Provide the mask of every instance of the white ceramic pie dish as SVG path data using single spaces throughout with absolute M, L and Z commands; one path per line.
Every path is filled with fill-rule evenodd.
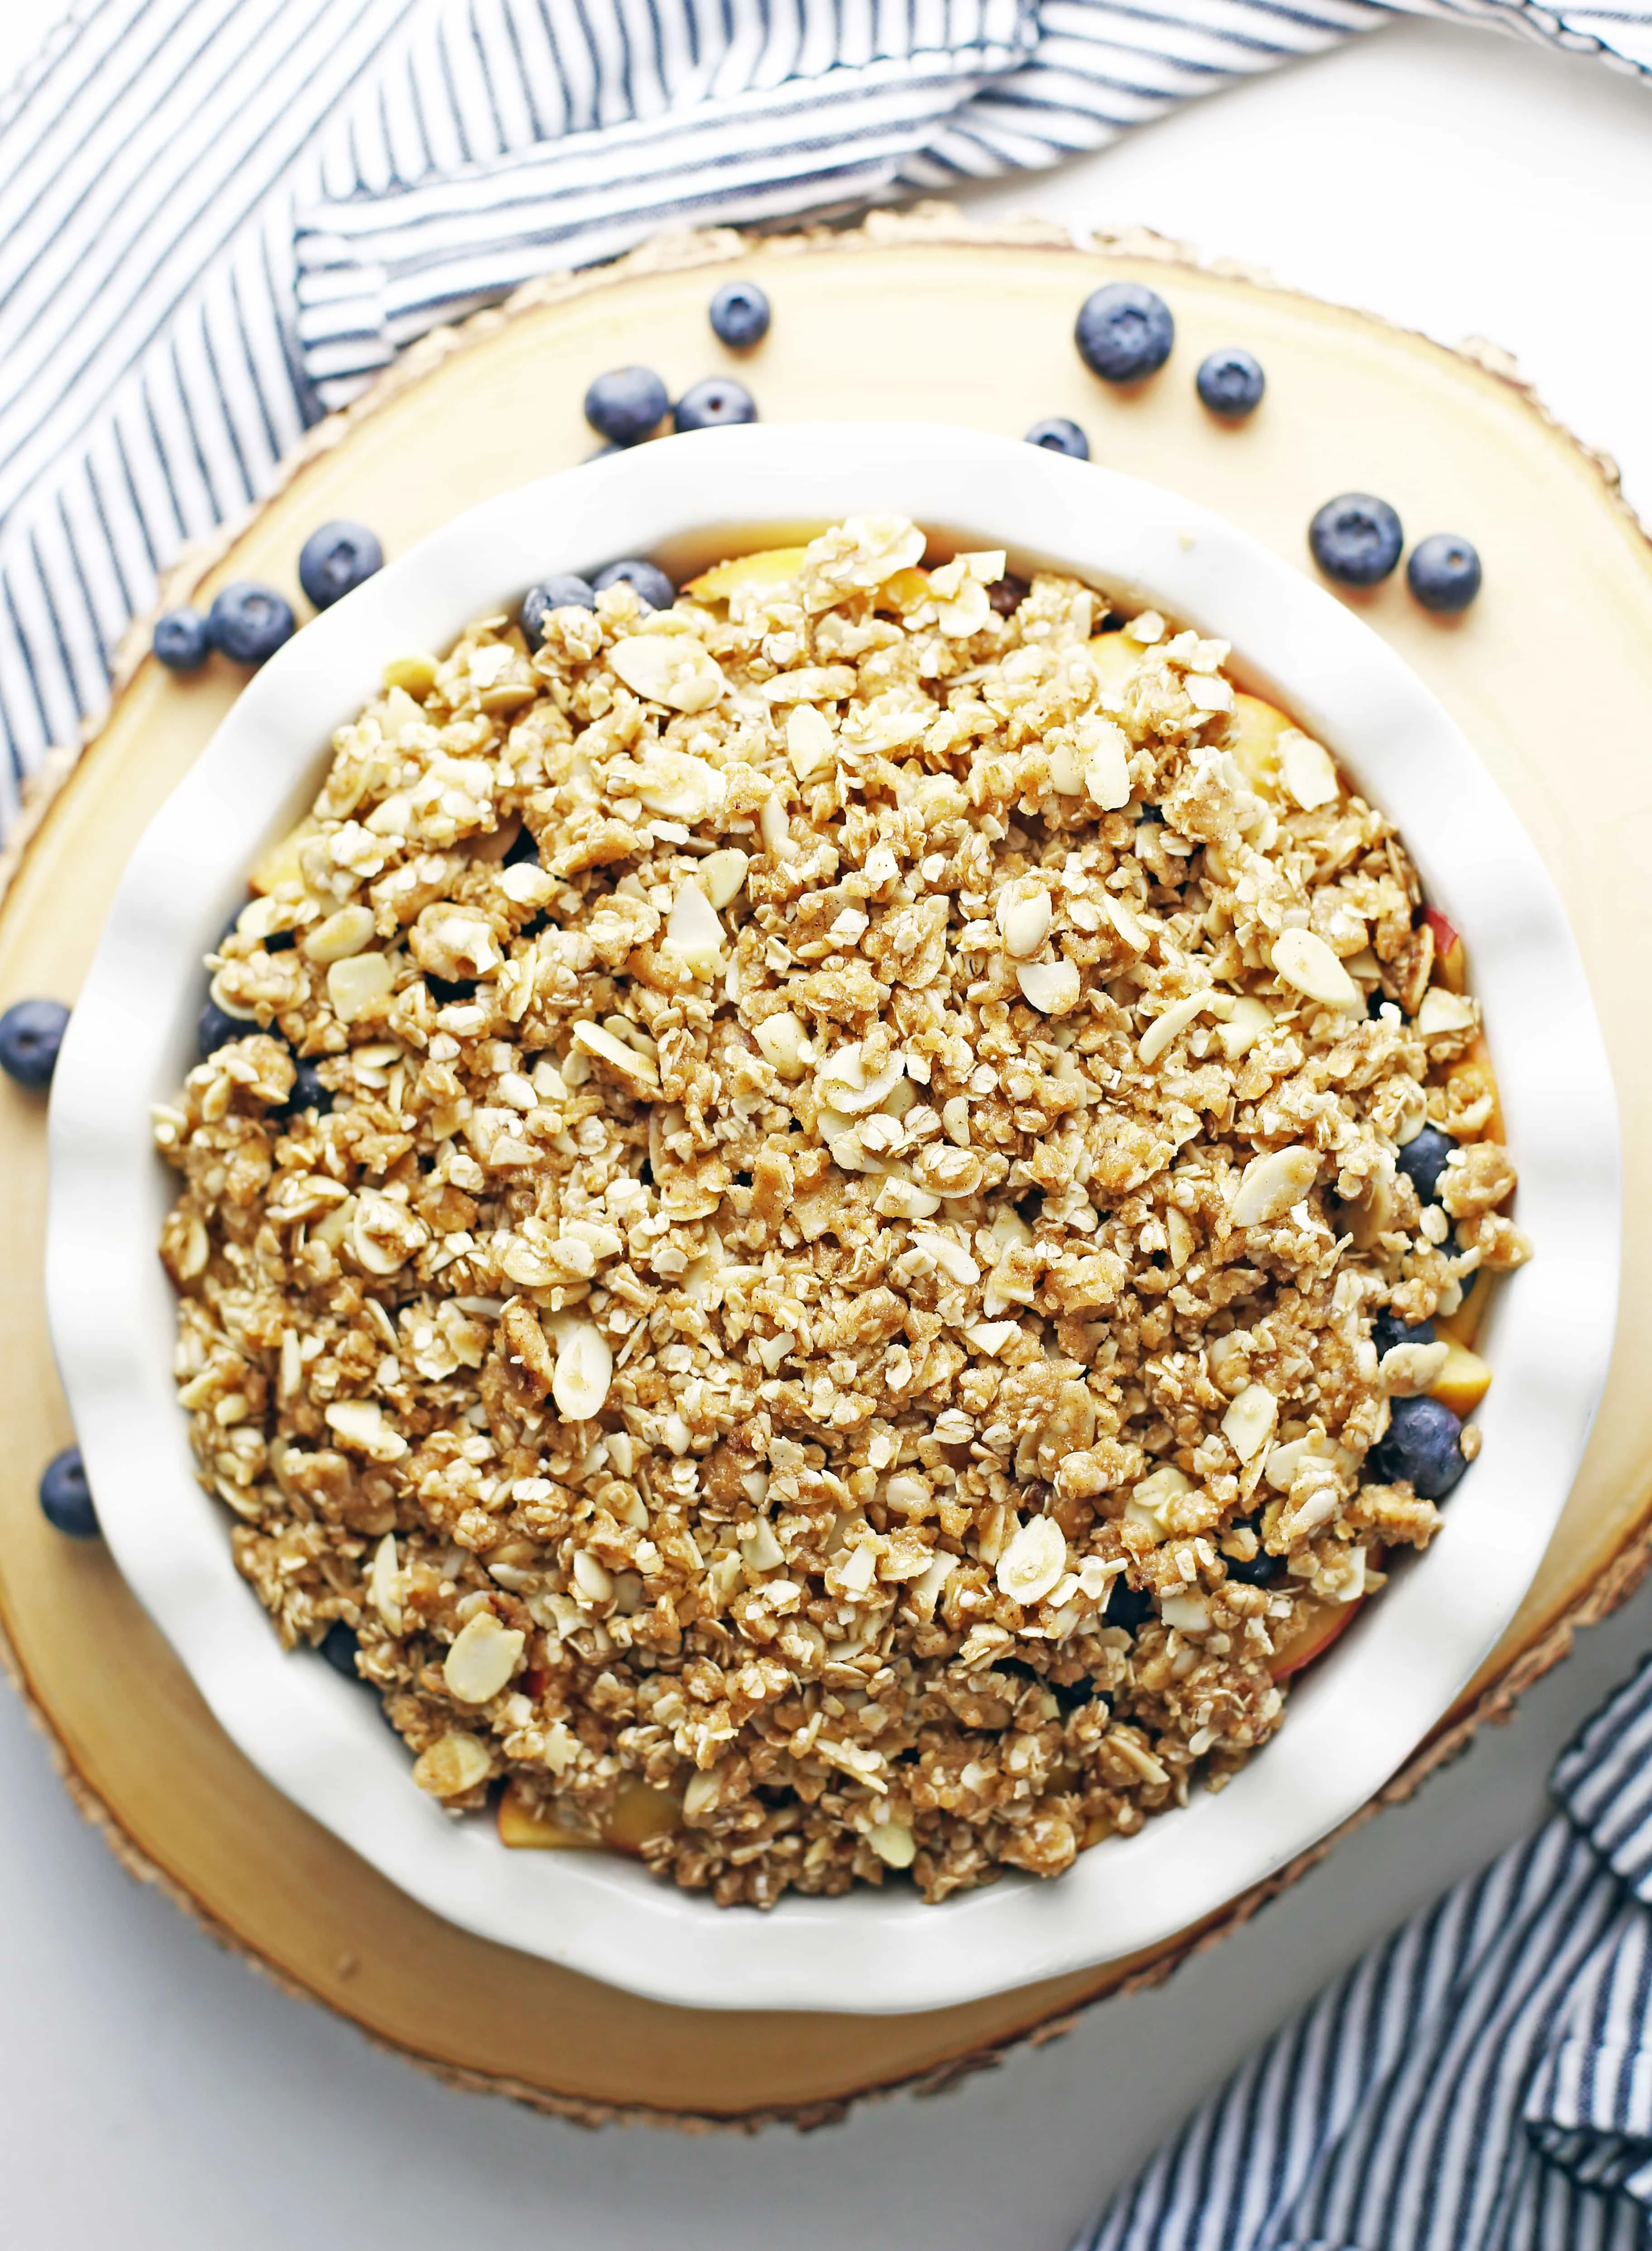
M 1430 1728 L 1497 1639 L 1535 1574 L 1579 1463 L 1612 1347 L 1617 1286 L 1620 1190 L 1614 1094 L 1588 990 L 1560 905 L 1536 852 L 1461 733 L 1408 668 L 1340 602 L 1232 527 L 1179 497 L 1111 472 L 974 433 L 920 425 L 718 430 L 607 458 L 484 503 L 436 534 L 301 632 L 255 678 L 133 853 L 66 1038 L 52 1097 L 48 1293 L 54 1345 L 110 1550 L 233 1741 L 275 1785 L 425 1907 L 479 1934 L 667 2002 L 695 2005 L 891 2012 L 941 2007 L 1133 1952 L 1199 1921 L 1298 1854 L 1372 1796 Z M 483 1818 L 454 1821 L 410 1783 L 408 1755 L 367 1697 L 311 1657 L 287 1655 L 233 1563 L 225 1513 L 198 1487 L 170 1372 L 175 1303 L 154 1245 L 175 1184 L 150 1147 L 149 1106 L 172 1095 L 191 1062 L 204 954 L 245 892 L 244 869 L 315 789 L 331 731 L 371 696 L 388 658 L 446 644 L 471 616 L 510 604 L 546 571 L 688 545 L 706 560 L 781 531 L 869 510 L 898 510 L 975 546 L 1007 546 L 1013 567 L 1052 561 L 1232 641 L 1239 675 L 1292 709 L 1401 827 L 1434 902 L 1466 934 L 1521 1179 L 1518 1214 L 1538 1257 L 1500 1292 L 1484 1347 L 1496 1368 L 1480 1459 L 1447 1505 L 1446 1529 L 1295 1690 L 1281 1735 L 1227 1788 L 1089 1853 L 1053 1884 L 1013 1876 L 932 1908 L 906 1887 L 725 1911 L 607 1854 L 510 1853 Z

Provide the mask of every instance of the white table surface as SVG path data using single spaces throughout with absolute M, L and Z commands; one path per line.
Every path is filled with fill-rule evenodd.
M 590 2133 L 433 2083 L 314 2007 L 284 1998 L 124 1874 L 72 1808 L 15 1699 L 0 1699 L 0 2239 L 23 2251 L 356 2251 L 365 2243 L 420 2251 L 546 2241 L 562 2251 L 843 2250 L 1059 2251 L 1083 2215 L 1260 2037 L 1371 1941 L 1542 1816 L 1545 1768 L 1574 1725 L 1652 1644 L 1652 1590 L 1605 1626 L 1412 1804 L 1373 1821 L 1281 1903 L 1157 1991 L 1094 2010 L 1074 2033 L 935 2101 L 888 2100 L 823 2133 L 693 2138 L 641 2130 Z M 1418 20 L 1188 108 L 1094 160 L 976 194 L 982 212 L 1037 211 L 1078 225 L 1140 223 L 1453 340 L 1476 332 L 1511 348 L 1557 413 L 1622 462 L 1628 491 L 1652 515 L 1651 310 L 1643 255 L 1652 232 L 1652 93 L 1589 61 Z M 16 67 L 59 0 L 0 12 L 0 76 Z

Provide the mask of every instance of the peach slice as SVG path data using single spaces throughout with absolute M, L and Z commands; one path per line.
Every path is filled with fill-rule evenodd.
M 747 589 L 767 589 L 794 579 L 802 567 L 806 551 L 802 545 L 761 551 L 720 563 L 684 585 L 682 592 L 701 600 L 725 600 L 737 592 Z
M 1276 1647 L 1267 1667 L 1276 1682 L 1301 1671 L 1320 1656 L 1343 1631 L 1363 1603 L 1363 1598 L 1346 1603 L 1329 1603 L 1311 1600 L 1298 1605 L 1289 1634 Z
M 932 597 L 928 573 L 920 567 L 910 566 L 897 572 L 877 589 L 874 595 L 874 609 L 905 615 L 916 612 Z
M 682 1822 L 682 1799 L 677 1793 L 656 1789 L 635 1779 L 621 1783 L 602 1843 L 616 1850 L 635 1854 L 649 1839 L 672 1832 Z M 497 1810 L 497 1829 L 501 1842 L 512 1849 L 569 1850 L 599 1850 L 597 1841 L 569 1831 L 552 1817 L 533 1810 L 517 1784 L 511 1783 L 502 1795 Z
M 1281 785 L 1281 771 L 1278 745 L 1280 737 L 1295 724 L 1288 715 L 1269 702 L 1244 693 L 1235 695 L 1233 713 L 1225 739 L 1247 783 L 1259 793 L 1274 793 Z
M 1433 932 L 1435 944 L 1433 980 L 1453 994 L 1462 994 L 1467 991 L 1466 956 L 1460 934 L 1447 918 L 1437 910 L 1431 907 L 1425 911 L 1425 919 Z
M 515 1849 L 597 1850 L 595 1841 L 571 1832 L 552 1818 L 532 1809 L 515 1783 L 508 1784 L 499 1801 L 497 1811 L 497 1831 L 502 1844 Z
M 1447 1337 L 1447 1357 L 1438 1378 L 1430 1389 L 1429 1396 L 1447 1406 L 1459 1417 L 1466 1420 L 1482 1400 L 1492 1382 L 1492 1369 L 1479 1355 L 1453 1337 Z
M 1087 648 L 1106 688 L 1121 691 L 1136 671 L 1145 654 L 1144 647 L 1121 631 L 1093 636 Z

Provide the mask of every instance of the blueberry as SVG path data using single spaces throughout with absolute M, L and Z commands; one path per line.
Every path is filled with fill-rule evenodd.
M 1238 419 L 1250 415 L 1260 402 L 1267 383 L 1262 366 L 1251 353 L 1239 348 L 1228 348 L 1211 353 L 1200 364 L 1196 376 L 1196 388 L 1200 400 L 1211 412 L 1225 419 Z
M 238 582 L 223 590 L 213 601 L 206 623 L 212 645 L 233 661 L 250 665 L 261 664 L 291 637 L 295 629 L 295 616 L 288 601 L 274 589 L 253 582 Z
M 1080 426 L 1068 418 L 1054 417 L 1038 421 L 1026 433 L 1026 442 L 1074 459 L 1087 461 L 1092 454 L 1087 435 Z
M 19 1085 L 37 1092 L 50 1086 L 71 1011 L 62 1003 L 50 1000 L 27 999 L 16 1002 L 0 1016 L 0 1068 Z
M 209 998 L 201 1011 L 197 1022 L 197 1045 L 199 1056 L 203 1061 L 228 1043 L 251 1035 L 260 1029 L 256 1023 L 235 1018 Z
M 595 591 L 588 581 L 574 573 L 555 574 L 531 588 L 522 602 L 518 622 L 531 650 L 539 647 L 546 618 L 557 608 L 573 606 L 590 611 L 595 608 Z
M 302 591 L 316 609 L 324 609 L 381 569 L 384 559 L 381 544 L 371 530 L 347 520 L 336 520 L 321 526 L 306 542 L 300 554 L 298 573 Z
M 1123 1576 L 1115 1578 L 1103 1621 L 1107 1625 L 1121 1627 L 1131 1633 L 1156 1614 L 1156 1603 L 1152 1592 L 1130 1586 Z
M 1325 503 L 1311 519 L 1308 540 L 1315 563 L 1327 577 L 1347 585 L 1369 586 L 1390 576 L 1399 561 L 1404 544 L 1403 529 L 1396 511 L 1385 501 L 1365 495 L 1347 494 Z
M 1285 1558 L 1269 1554 L 1260 1543 L 1255 1555 L 1247 1561 L 1240 1561 L 1224 1555 L 1223 1560 L 1228 1578 L 1243 1584 L 1259 1586 L 1269 1584 L 1284 1569 Z
M 585 418 L 600 434 L 621 447 L 628 447 L 647 439 L 663 419 L 670 408 L 669 394 L 661 377 L 650 370 L 635 366 L 612 371 L 595 378 L 587 391 L 584 403 Z
M 1156 372 L 1168 360 L 1174 341 L 1174 320 L 1167 304 L 1156 292 L 1137 282 L 1120 282 L 1102 287 L 1092 294 L 1081 307 L 1075 327 L 1075 340 L 1080 357 L 1093 373 L 1111 384 L 1133 384 Z
M 674 411 L 674 429 L 680 433 L 705 428 L 752 423 L 759 419 L 755 402 L 745 386 L 730 377 L 712 376 L 694 385 L 678 401 Z
M 1385 1308 L 1377 1313 L 1372 1322 L 1372 1338 L 1379 1360 L 1390 1350 L 1405 1344 L 1426 1345 L 1435 1342 L 1434 1326 L 1431 1319 L 1412 1324 L 1406 1323 L 1391 1310 Z
M 732 350 L 753 348 L 767 335 L 771 322 L 771 306 L 765 292 L 754 283 L 736 281 L 724 285 L 714 293 L 709 306 L 710 322 L 716 336 Z
M 1477 551 L 1469 542 L 1454 535 L 1437 534 L 1420 541 L 1407 563 L 1406 578 L 1412 593 L 1422 606 L 1433 613 L 1452 613 L 1461 612 L 1471 604 L 1480 591 L 1483 571 Z
M 989 604 L 996 613 L 1001 616 L 1011 616 L 1031 592 L 1030 582 L 1012 573 L 992 583 L 987 589 Z
M 211 654 L 212 643 L 206 620 L 195 610 L 184 607 L 165 613 L 156 622 L 152 634 L 152 653 L 165 668 L 177 673 L 191 673 L 202 668 Z
M 665 573 L 646 560 L 627 558 L 610 564 L 597 573 L 592 584 L 598 593 L 614 585 L 624 582 L 631 585 L 646 607 L 656 610 L 670 609 L 676 599 L 676 590 Z
M 73 1446 L 59 1453 L 47 1465 L 38 1485 L 39 1504 L 49 1522 L 59 1532 L 80 1540 L 98 1537 L 100 1528 L 80 1449 Z
M 503 864 L 509 866 L 521 864 L 541 865 L 538 839 L 524 821 L 503 857 Z
M 1393 1398 L 1389 1429 L 1367 1456 L 1367 1465 L 1375 1479 L 1383 1482 L 1409 1481 L 1419 1496 L 1436 1501 L 1450 1493 L 1468 1466 L 1460 1447 L 1461 1423 L 1458 1416 L 1439 1401 L 1424 1396 Z
M 314 1111 L 323 1116 L 331 1111 L 334 1093 L 322 1082 L 316 1062 L 301 1059 L 296 1063 L 294 1084 L 284 1109 L 288 1114 L 297 1115 Z
M 1419 1132 L 1397 1152 L 1398 1167 L 1411 1180 L 1419 1199 L 1426 1203 L 1437 1201 L 1439 1186 L 1450 1154 L 1458 1146 L 1455 1138 L 1432 1126 L 1424 1125 Z
M 342 1620 L 333 1620 L 318 1645 L 321 1654 L 330 1666 L 348 1680 L 359 1685 L 361 1679 L 356 1662 L 358 1642 L 356 1631 Z

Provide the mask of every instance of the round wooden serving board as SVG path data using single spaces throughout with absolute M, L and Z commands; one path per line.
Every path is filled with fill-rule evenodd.
M 1045 414 L 1071 414 L 1089 431 L 1095 457 L 1198 498 L 1306 568 L 1305 524 L 1325 497 L 1352 488 L 1389 496 L 1414 537 L 1441 529 L 1472 537 L 1486 561 L 1484 596 L 1460 622 L 1428 618 L 1396 578 L 1360 606 L 1455 714 L 1527 825 L 1566 900 L 1610 1046 L 1626 1132 L 1626 1294 L 1614 1368 L 1591 1448 L 1544 1568 L 1516 1622 L 1446 1724 L 1384 1795 L 1403 1795 L 1482 1718 L 1565 1651 L 1572 1624 L 1611 1608 L 1642 1574 L 1652 1498 L 1652 1392 L 1640 1374 L 1652 1348 L 1652 1043 L 1642 1029 L 1652 900 L 1632 839 L 1652 835 L 1652 759 L 1641 736 L 1652 674 L 1652 551 L 1615 491 L 1613 471 L 1561 432 L 1489 352 L 1463 354 L 1191 260 L 1149 237 L 1079 246 L 1038 225 L 984 232 L 942 208 L 755 245 L 728 234 L 677 239 L 598 273 L 553 281 L 418 346 L 356 406 L 314 432 L 273 498 L 170 591 L 254 576 L 297 593 L 295 563 L 304 536 L 331 516 L 363 519 L 395 554 L 470 503 L 588 455 L 580 400 L 595 372 L 634 360 L 658 366 L 672 390 L 737 364 L 768 419 L 946 419 L 1017 435 Z M 686 2125 L 824 2121 L 857 2095 L 918 2081 L 935 2085 L 1127 1983 L 1153 1977 L 1254 1909 L 1255 1894 L 1149 1956 L 944 2012 L 895 2018 L 677 2012 L 464 1935 L 416 1907 L 275 1793 L 233 1749 L 101 1548 L 54 1535 L 35 1506 L 38 1466 L 71 1437 L 48 1347 L 40 1280 L 46 1153 L 42 1109 L 0 1081 L 0 1201 L 9 1254 L 0 1301 L 0 1408 L 8 1439 L 0 1492 L 0 1617 L 22 1686 L 58 1743 L 69 1783 L 125 1859 L 278 1978 L 347 2014 L 375 2038 L 452 2077 L 591 2121 L 638 2117 Z M 61 754 L 35 795 L 0 918 L 0 1006 L 29 993 L 73 997 L 132 843 L 230 706 L 241 676 L 221 662 L 181 683 L 133 652 L 109 721 L 76 765 Z M 1177 346 L 1165 372 L 1135 392 L 1113 392 L 1086 375 L 1071 343 L 1076 307 L 1102 281 L 1148 278 L 1174 308 Z M 1196 404 L 1192 372 L 1208 350 L 1236 343 L 1255 350 L 1269 377 L 1266 403 L 1249 425 L 1223 427 Z M 775 307 L 770 338 L 742 364 L 714 343 L 705 314 L 711 287 L 733 271 L 760 276 Z

